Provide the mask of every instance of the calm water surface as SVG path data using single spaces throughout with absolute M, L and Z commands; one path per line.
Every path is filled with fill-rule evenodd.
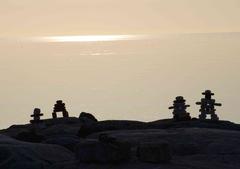
M 29 122 L 30 115 L 35 107 L 41 108 L 45 118 L 51 117 L 53 105 L 58 98 L 66 101 L 66 106 L 71 116 L 78 116 L 81 111 L 93 113 L 99 120 L 112 119 L 127 119 L 148 121 L 172 117 L 171 112 L 168 108 L 176 96 L 183 95 L 191 106 L 189 110 L 192 116 L 197 116 L 199 107 L 194 104 L 202 97 L 201 92 L 206 89 L 214 90 L 216 101 L 223 103 L 223 107 L 217 109 L 220 118 L 240 122 L 240 116 L 238 111 L 240 88 L 240 33 L 229 33 L 224 34 L 192 34 L 165 36 L 154 38 L 131 40 L 63 43 L 45 42 L 30 42 L 18 40 L 0 40 L 0 76 L 1 80 L 0 97 L 0 110 L 1 114 L 0 123 L 1 128 L 14 124 Z

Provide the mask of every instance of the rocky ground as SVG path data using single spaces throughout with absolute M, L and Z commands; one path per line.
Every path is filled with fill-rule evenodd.
M 14 125 L 4 130 L 0 130 L 0 168 L 7 169 L 105 169 L 187 169 L 240 169 L 240 125 L 225 121 L 214 122 L 210 121 L 202 121 L 195 119 L 188 121 L 177 122 L 170 119 L 156 121 L 147 123 L 135 121 L 98 121 L 90 116 L 85 116 L 78 118 L 70 118 L 48 119 L 39 124 Z

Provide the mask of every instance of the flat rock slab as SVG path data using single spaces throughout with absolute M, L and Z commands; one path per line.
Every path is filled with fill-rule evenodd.
M 79 162 L 86 163 L 116 163 L 128 161 L 130 158 L 130 147 L 127 146 L 127 145 L 119 143 L 120 144 L 114 144 L 104 143 L 97 140 L 85 140 L 78 144 L 76 148 L 76 157 Z
M 75 159 L 73 153 L 62 147 L 55 145 L 40 144 L 32 143 L 28 143 L 15 140 L 6 136 L 0 135 L 0 168 L 7 169 L 35 169 L 50 168 L 53 164 L 66 162 L 67 161 L 74 161 Z
M 93 134 L 87 138 L 97 138 L 99 134 L 105 133 L 119 140 L 127 141 L 134 147 L 142 143 L 147 142 L 153 142 L 153 141 L 158 143 L 167 142 L 171 149 L 173 157 L 170 163 L 166 165 L 160 164 L 156 166 L 149 163 L 149 167 L 146 169 L 166 169 L 174 167 L 174 168 L 199 169 L 240 169 L 240 131 L 222 130 L 218 129 L 198 128 L 178 128 L 176 129 L 156 129 L 134 130 L 128 130 L 110 131 Z M 141 167 L 134 164 L 136 169 L 141 168 Z M 142 160 L 135 162 L 140 164 Z M 150 155 L 146 157 L 153 158 Z
M 169 146 L 168 143 L 154 142 L 144 142 L 146 143 L 141 143 L 137 148 L 137 155 L 139 160 L 143 162 L 158 163 L 166 163 L 170 161 L 172 157 L 171 155 L 171 151 Z

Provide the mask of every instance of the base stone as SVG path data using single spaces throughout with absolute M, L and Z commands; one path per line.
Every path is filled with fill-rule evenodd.
M 180 114 L 175 114 L 173 118 L 175 119 L 173 120 L 180 121 L 184 121 L 191 120 L 191 117 L 189 113 L 184 113 Z

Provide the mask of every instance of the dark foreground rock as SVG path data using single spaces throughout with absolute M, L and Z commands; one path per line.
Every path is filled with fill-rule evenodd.
M 49 168 L 54 165 L 58 163 L 63 163 L 68 161 L 74 161 L 75 159 L 73 153 L 72 153 L 66 149 L 60 146 L 34 143 L 29 143 L 18 141 L 2 135 L 0 135 L 0 168 L 3 169 L 42 169 Z
M 78 137 L 77 136 L 69 135 L 58 135 L 50 137 L 43 141 L 43 143 L 57 145 L 64 147 L 70 150 L 71 151 L 75 151 L 76 146 L 80 141 Z
M 0 131 L 0 168 L 7 169 L 84 169 L 128 169 L 132 168 L 137 169 L 240 169 L 240 125 L 225 121 L 212 122 L 207 120 L 203 121 L 195 119 L 188 121 L 177 122 L 169 119 L 146 123 L 134 121 L 101 121 L 95 122 L 88 118 L 74 118 L 69 118 L 49 119 L 44 121 L 39 125 L 15 125 L 7 129 Z M 171 151 L 172 159 L 168 162 L 170 158 L 168 149 L 163 143 L 167 143 Z M 84 137 L 78 137 L 79 132 Z
M 15 139 L 23 141 L 35 143 L 39 143 L 43 141 L 44 137 L 41 135 L 36 133 L 36 132 L 29 130 L 31 131 L 23 131 L 17 134 L 17 137 L 16 135 Z
M 120 143 L 110 143 L 102 142 L 98 140 L 85 140 L 78 144 L 76 150 L 76 155 L 77 159 L 79 162 L 88 163 L 116 163 L 125 162 L 129 160 L 130 160 L 130 146 L 129 148 L 128 144 Z
M 83 125 L 80 125 L 78 132 L 78 134 L 77 134 L 80 138 L 84 138 L 91 134 L 95 132 L 94 129 L 93 131 L 91 126 L 86 124 L 81 124 Z
M 155 129 L 133 130 L 127 130 L 109 131 L 105 133 L 117 139 L 131 143 L 133 151 L 140 143 L 140 145 L 147 142 L 156 142 L 158 143 L 167 142 L 171 149 L 172 157 L 171 162 L 166 164 L 158 163 L 160 164 L 148 163 L 147 169 L 155 168 L 164 169 L 174 168 L 189 169 L 230 169 L 239 169 L 240 163 L 240 132 L 238 131 L 222 130 L 218 129 L 196 128 L 175 128 L 173 129 Z M 157 154 L 161 156 L 161 148 L 159 148 L 159 153 L 157 150 L 153 150 L 150 145 L 148 151 L 152 151 L 153 153 L 144 152 L 145 156 L 139 160 L 135 160 L 140 166 L 133 166 L 137 169 L 139 168 L 142 169 L 143 164 L 138 162 L 142 161 L 149 162 L 154 161 L 158 161 L 159 156 L 158 158 Z M 101 133 L 95 133 L 88 137 L 93 139 L 98 137 Z M 155 156 L 156 160 L 146 160 L 149 159 L 154 158 Z M 130 163 L 133 165 L 136 163 Z M 135 154 L 140 154 L 136 152 Z
M 139 143 L 141 144 L 137 147 L 137 155 L 140 161 L 144 162 L 159 163 L 166 163 L 170 161 L 172 157 L 171 156 L 171 151 L 169 146 L 168 143 L 160 142 L 147 142 L 143 143 Z

